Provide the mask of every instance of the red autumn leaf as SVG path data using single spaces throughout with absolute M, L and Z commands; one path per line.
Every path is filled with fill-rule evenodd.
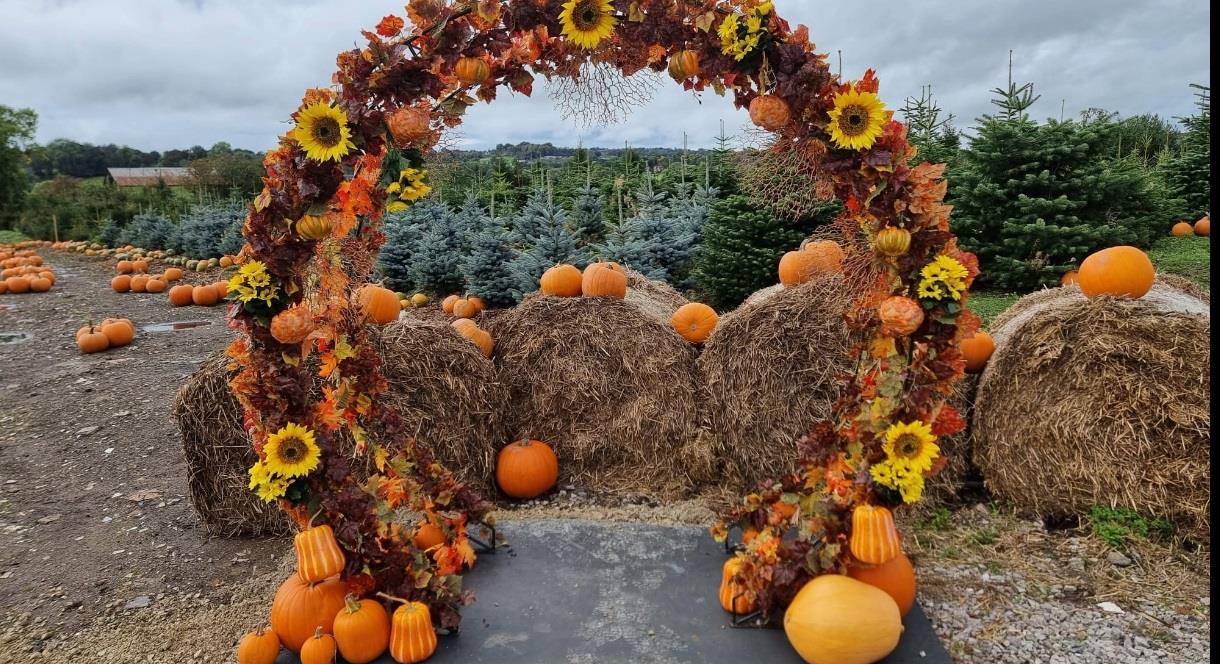
M 379 22 L 376 28 L 376 32 L 380 35 L 386 37 L 393 37 L 399 34 L 405 25 L 404 20 L 397 16 L 391 15 L 387 15 Z

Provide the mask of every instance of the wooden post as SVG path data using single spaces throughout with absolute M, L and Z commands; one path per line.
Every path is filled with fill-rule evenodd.
M 57 217 L 54 213 L 52 216 L 54 241 L 59 243 L 58 230 Z

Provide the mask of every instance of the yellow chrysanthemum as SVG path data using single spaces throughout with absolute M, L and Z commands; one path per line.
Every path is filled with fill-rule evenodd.
M 560 16 L 563 35 L 576 45 L 586 49 L 596 48 L 601 42 L 612 35 L 617 24 L 617 20 L 613 15 L 611 0 L 568 0 L 563 6 Z
M 249 488 L 252 490 L 268 481 L 270 477 L 265 465 L 261 461 L 257 461 L 249 470 L 250 481 L 249 482 Z
M 930 426 L 920 420 L 906 423 L 895 423 L 886 430 L 883 450 L 896 469 L 909 472 L 896 472 L 896 479 L 906 479 L 898 475 L 918 475 L 931 469 L 933 460 L 939 455 L 940 448 L 935 444 L 936 436 L 932 434 Z
M 320 464 L 320 452 L 313 433 L 310 429 L 290 422 L 268 438 L 263 450 L 266 459 L 264 463 L 268 472 L 285 478 L 294 478 L 307 475 Z
M 286 478 L 267 478 L 266 480 L 252 488 L 254 488 L 258 497 L 267 502 L 272 502 L 284 496 L 291 481 Z
M 921 280 L 918 287 L 918 294 L 919 298 L 938 300 L 948 297 L 954 300 L 959 300 L 966 289 L 966 281 L 969 276 L 968 270 L 957 260 L 949 256 L 941 255 L 921 269 Z
M 302 148 L 310 159 L 321 162 L 341 159 L 355 148 L 351 140 L 351 131 L 347 123 L 346 113 L 341 109 L 324 102 L 318 102 L 307 107 L 298 113 L 297 124 L 290 134 Z
M 401 201 L 393 201 L 387 204 L 386 210 L 391 213 L 395 213 L 402 212 L 408 209 L 409 206 L 405 203 Z
M 427 174 L 427 170 L 411 168 L 400 171 L 399 180 L 390 186 L 395 190 L 389 192 L 397 195 L 398 199 L 405 202 L 412 202 L 428 195 L 433 189 L 423 181 Z
M 918 474 L 914 474 L 911 479 L 900 484 L 898 488 L 904 503 L 909 504 L 915 503 L 921 499 L 925 484 L 924 476 Z
M 249 261 L 241 266 L 228 282 L 228 289 L 239 301 L 246 303 L 256 300 L 264 300 L 269 306 L 279 290 L 271 281 L 270 275 L 267 273 L 265 264 L 259 261 Z
M 885 106 L 876 93 L 851 90 L 834 96 L 834 108 L 829 111 L 830 123 L 828 129 L 832 141 L 840 148 L 856 150 L 865 150 L 871 147 L 882 134 L 886 118 Z

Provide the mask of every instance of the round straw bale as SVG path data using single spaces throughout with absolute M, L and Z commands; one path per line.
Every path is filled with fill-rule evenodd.
M 493 366 L 478 349 L 446 325 L 406 318 L 378 329 L 376 341 L 381 352 L 388 389 L 381 397 L 397 407 L 408 433 L 434 452 L 438 460 L 465 482 L 483 492 L 490 490 L 495 452 L 503 438 L 498 415 L 504 395 Z M 195 510 L 208 532 L 216 536 L 269 535 L 289 532 L 290 524 L 277 507 L 260 501 L 248 488 L 247 470 L 256 459 L 242 421 L 241 409 L 228 386 L 227 359 L 219 352 L 209 357 L 179 390 L 172 408 L 182 436 L 188 468 L 188 486 Z M 395 448 L 394 441 L 382 441 L 388 447 Z
M 779 476 L 796 469 L 796 440 L 810 431 L 815 422 L 828 418 L 850 368 L 847 352 L 853 343 L 843 318 L 848 303 L 839 275 L 819 278 L 792 288 L 768 288 L 755 294 L 747 303 L 722 317 L 706 344 L 699 359 L 708 394 L 707 414 L 712 448 L 724 462 L 724 480 L 743 488 Z
M 496 342 L 495 356 L 500 378 L 509 395 L 504 415 L 509 439 L 532 438 L 548 442 L 559 458 L 560 484 L 573 483 L 601 490 L 668 496 L 681 495 L 710 477 L 712 456 L 698 441 L 700 391 L 695 348 L 670 329 L 667 313 L 663 322 L 638 305 L 638 298 L 648 295 L 637 291 L 637 298 L 622 300 L 606 298 L 565 298 L 533 294 L 497 318 L 489 326 Z M 652 304 L 654 313 L 669 305 Z
M 974 456 L 990 490 L 1025 511 L 1045 516 L 1082 515 L 1095 506 L 1131 509 L 1146 516 L 1170 519 L 1178 533 L 1198 542 L 1210 542 L 1210 315 L 1208 303 L 1159 279 L 1147 296 L 1135 300 L 1105 297 L 1088 299 L 1074 285 L 1035 293 L 1022 299 L 992 324 L 996 350 L 980 379 L 973 418 Z
M 640 273 L 628 267 L 623 268 L 628 277 L 628 288 L 625 300 L 635 306 L 654 319 L 668 326 L 673 314 L 677 309 L 690 302 L 684 296 L 667 283 L 649 279 Z

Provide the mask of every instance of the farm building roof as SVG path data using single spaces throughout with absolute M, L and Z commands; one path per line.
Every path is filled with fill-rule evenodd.
M 155 167 L 123 168 L 113 167 L 107 169 L 109 175 L 118 187 L 155 185 L 159 180 L 163 180 L 167 185 L 184 185 L 188 183 L 191 176 L 189 167 Z

